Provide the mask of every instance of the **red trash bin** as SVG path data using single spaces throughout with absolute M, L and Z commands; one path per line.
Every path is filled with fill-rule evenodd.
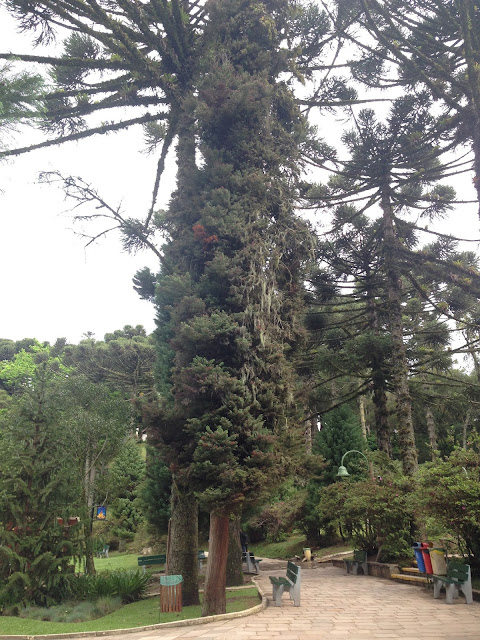
M 433 574 L 433 570 L 431 561 L 429 548 L 429 544 L 427 543 L 422 542 L 421 545 L 421 550 L 424 562 L 426 574 Z

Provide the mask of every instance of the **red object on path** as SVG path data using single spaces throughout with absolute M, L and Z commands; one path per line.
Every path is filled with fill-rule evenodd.
M 425 568 L 427 574 L 433 574 L 433 570 L 430 555 L 429 548 L 429 544 L 427 543 L 421 543 L 421 549 L 424 562 Z

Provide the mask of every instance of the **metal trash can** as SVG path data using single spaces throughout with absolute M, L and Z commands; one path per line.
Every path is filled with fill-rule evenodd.
M 310 561 L 311 559 L 311 549 L 309 548 L 304 548 L 303 550 L 304 556 L 306 561 Z
M 160 576 L 160 612 L 178 612 L 182 610 L 182 587 L 183 577 L 180 575 L 168 575 L 164 576 Z
M 430 555 L 430 547 L 429 543 L 426 543 L 422 542 L 421 545 L 421 552 L 422 552 L 425 569 L 426 574 L 433 574 L 433 570 Z
M 418 568 L 420 572 L 425 573 L 426 571 L 422 552 L 421 547 L 422 543 L 420 542 L 414 542 L 413 545 L 413 549 Z
M 438 575 L 447 575 L 447 568 L 445 554 L 446 554 L 445 549 L 439 548 L 431 548 L 430 551 L 430 556 L 433 572 L 433 574 Z

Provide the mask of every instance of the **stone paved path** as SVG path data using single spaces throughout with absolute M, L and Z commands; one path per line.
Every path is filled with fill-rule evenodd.
M 450 606 L 445 603 L 443 591 L 441 600 L 434 600 L 432 591 L 424 588 L 368 576 L 345 575 L 343 571 L 328 564 L 302 570 L 301 606 L 296 608 L 285 594 L 282 608 L 271 605 L 271 593 L 268 575 L 281 575 L 281 571 L 264 570 L 260 574 L 259 583 L 269 597 L 269 606 L 258 614 L 248 617 L 196 626 L 147 631 L 120 636 L 114 634 L 102 637 L 106 640 L 266 640 L 332 640 L 339 639 L 352 640 L 385 639 L 417 640 L 433 638 L 440 640 L 480 640 L 480 602 L 466 605 L 463 595 Z

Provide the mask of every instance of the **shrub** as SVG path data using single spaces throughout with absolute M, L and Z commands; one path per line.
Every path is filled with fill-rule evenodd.
M 142 599 L 145 595 L 149 577 L 140 570 L 133 571 L 123 571 L 103 572 L 99 574 L 87 574 L 79 576 L 72 576 L 71 588 L 75 599 L 80 600 L 97 600 L 100 598 L 110 596 L 118 596 L 123 603 L 127 603 Z
M 419 512 L 426 516 L 432 517 L 457 539 L 462 553 L 466 553 L 469 557 L 469 563 L 478 571 L 480 567 L 480 437 L 472 437 L 469 450 L 457 449 L 445 460 L 426 463 L 419 469 L 417 490 L 414 496 L 414 503 Z
M 120 597 L 108 597 L 106 598 L 101 598 L 95 602 L 87 601 L 79 603 L 64 603 L 60 605 L 48 608 L 33 607 L 27 607 L 20 612 L 20 617 L 36 620 L 58 622 L 65 622 L 69 623 L 76 622 L 81 622 L 102 617 L 114 611 L 120 607 L 122 603 Z
M 410 556 L 412 543 L 411 528 L 413 517 L 408 500 L 412 487 L 409 479 L 396 472 L 394 465 L 390 465 L 390 469 L 380 478 L 358 482 L 348 479 L 332 484 L 323 490 L 317 509 L 318 517 L 324 527 L 337 527 L 343 538 L 350 538 L 356 547 L 371 553 L 376 552 L 378 560 L 391 561 Z

